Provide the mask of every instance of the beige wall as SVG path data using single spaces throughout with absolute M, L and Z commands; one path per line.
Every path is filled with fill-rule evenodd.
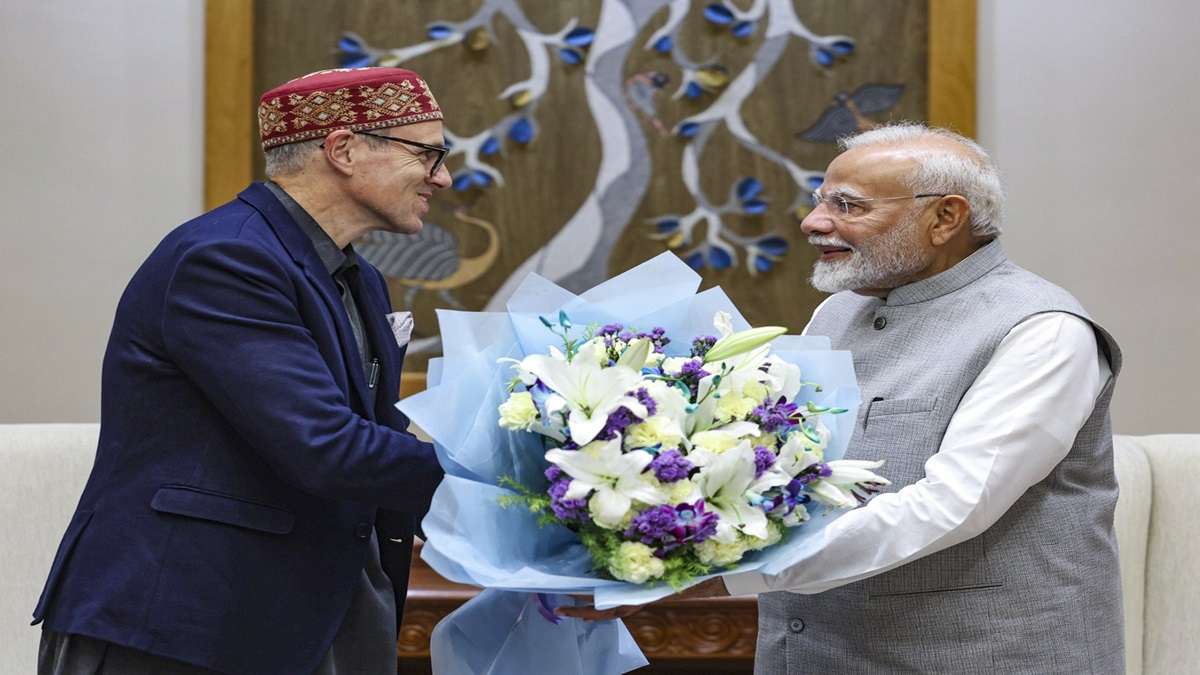
M 203 5 L 201 0 L 5 0 L 0 5 L 0 163 L 0 322 L 0 422 L 94 421 L 98 419 L 100 364 L 115 305 L 124 285 L 151 248 L 170 228 L 199 213 L 202 205 L 203 49 Z
M 1200 135 L 1193 130 L 1200 116 L 1195 69 L 1200 62 L 1200 4 L 1179 0 L 1084 2 L 1080 0 L 980 0 L 979 137 L 993 149 L 1008 179 L 1010 202 L 1005 240 L 1013 259 L 1075 292 L 1125 348 L 1126 364 L 1114 407 L 1116 428 L 1125 433 L 1199 431 L 1197 381 L 1200 376 L 1200 236 L 1196 202 L 1200 197 Z M 0 111 L 0 147 L 3 151 L 0 197 L 5 251 L 0 269 L 0 422 L 97 420 L 100 360 L 116 300 L 131 273 L 166 230 L 201 211 L 203 10 L 201 0 L 109 0 L 103 3 L 60 0 L 6 0 L 0 8 L 0 78 L 7 90 Z
M 1114 400 L 1114 426 L 1123 433 L 1200 432 L 1200 314 L 1200 208 L 1200 77 L 1199 3 L 1188 0 L 1104 0 L 981 0 L 979 7 L 979 138 L 994 152 L 1008 183 L 1009 203 L 1005 241 L 1012 259 L 1074 292 L 1100 323 L 1112 331 L 1124 351 L 1125 365 Z

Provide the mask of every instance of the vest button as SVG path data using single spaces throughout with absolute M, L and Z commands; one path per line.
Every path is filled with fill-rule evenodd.
M 367 540 L 370 535 L 372 527 L 371 523 L 367 522 L 359 522 L 356 526 L 354 532 L 356 538 L 363 541 Z
M 794 633 L 801 633 L 805 628 L 805 624 L 803 620 L 799 618 L 794 618 L 789 621 L 789 629 Z
M 879 316 L 875 318 L 873 325 L 876 330 L 882 330 L 886 326 L 887 322 L 886 318 L 882 316 Z

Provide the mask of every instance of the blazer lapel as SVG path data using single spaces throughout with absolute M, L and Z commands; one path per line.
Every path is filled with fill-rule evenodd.
M 366 382 L 356 343 L 346 310 L 332 276 L 328 272 L 308 237 L 292 219 L 283 206 L 262 183 L 255 183 L 239 194 L 239 198 L 249 203 L 262 214 L 294 261 L 303 271 L 306 278 L 323 300 L 328 315 L 333 320 L 333 337 L 337 342 L 351 390 L 347 394 L 348 398 L 357 399 L 358 407 L 367 417 L 374 418 L 374 411 L 369 409 Z
M 395 337 L 385 315 L 391 309 L 386 297 L 379 288 L 370 266 L 365 259 L 359 256 L 361 287 L 362 291 L 361 302 L 365 311 L 360 312 L 365 328 L 374 348 L 375 356 L 381 361 L 381 375 L 377 384 L 380 393 L 385 394 L 376 397 L 377 405 L 392 407 L 399 392 L 400 355 Z M 372 278 L 366 279 L 369 274 Z

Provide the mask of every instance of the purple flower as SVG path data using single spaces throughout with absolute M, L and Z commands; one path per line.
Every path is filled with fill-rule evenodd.
M 586 499 L 565 499 L 564 496 L 568 489 L 571 479 L 561 479 L 551 484 L 548 493 L 551 498 L 551 508 L 555 516 L 562 520 L 569 521 L 588 522 L 589 518 Z
M 558 466 L 552 465 L 545 470 L 544 474 L 548 481 L 553 483 L 559 480 L 563 474 L 562 470 Z
M 693 468 L 693 464 L 685 458 L 676 450 L 670 450 L 660 453 L 649 465 L 658 480 L 664 483 L 675 482 L 687 478 Z
M 792 418 L 798 408 L 796 404 L 787 402 L 781 397 L 776 403 L 772 404 L 765 402 L 754 409 L 751 415 L 751 420 L 759 423 L 763 430 L 768 433 L 774 433 L 795 426 L 796 422 Z
M 657 411 L 657 407 L 656 403 L 649 393 L 647 389 L 643 387 L 638 389 L 636 392 L 636 397 L 639 402 L 647 408 L 647 418 L 655 415 Z
M 622 330 L 617 337 L 621 340 L 627 343 L 633 341 L 635 337 L 635 334 L 628 330 Z
M 642 332 L 637 334 L 636 338 L 644 338 L 650 340 L 653 346 L 654 351 L 660 353 L 664 352 L 664 347 L 672 341 L 666 335 L 666 330 L 660 327 L 656 327 L 648 333 Z
M 611 440 L 623 432 L 629 426 L 641 420 L 640 418 L 626 408 L 622 406 L 611 413 L 608 417 L 605 425 L 601 431 L 597 434 L 596 438 L 603 440 Z
M 624 328 L 621 324 L 617 324 L 608 324 L 602 327 L 596 335 L 602 337 L 607 337 L 615 335 L 624 330 Z
M 705 511 L 703 499 L 693 504 L 681 504 L 676 506 L 662 505 L 649 508 L 635 516 L 630 525 L 624 532 L 625 537 L 656 548 L 655 554 L 659 557 L 663 557 L 671 550 L 688 542 L 699 543 L 715 534 L 718 516 L 712 512 Z
M 696 360 L 689 360 L 684 363 L 679 374 L 683 378 L 693 378 L 697 381 L 712 374 L 703 369 L 703 362 Z
M 774 452 L 764 446 L 758 446 L 754 448 L 756 472 L 755 477 L 758 478 L 767 470 L 775 464 L 777 458 Z
M 711 348 L 718 339 L 714 336 L 703 336 L 695 338 L 692 342 L 691 351 L 691 356 L 702 358 Z

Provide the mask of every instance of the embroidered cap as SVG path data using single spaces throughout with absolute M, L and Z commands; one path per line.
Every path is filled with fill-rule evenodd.
M 323 70 L 294 79 L 265 92 L 260 99 L 257 118 L 263 150 L 282 145 L 322 137 L 339 128 L 354 131 L 377 129 L 443 119 L 443 115 L 426 82 L 416 73 L 402 68 L 368 67 L 364 68 Z

